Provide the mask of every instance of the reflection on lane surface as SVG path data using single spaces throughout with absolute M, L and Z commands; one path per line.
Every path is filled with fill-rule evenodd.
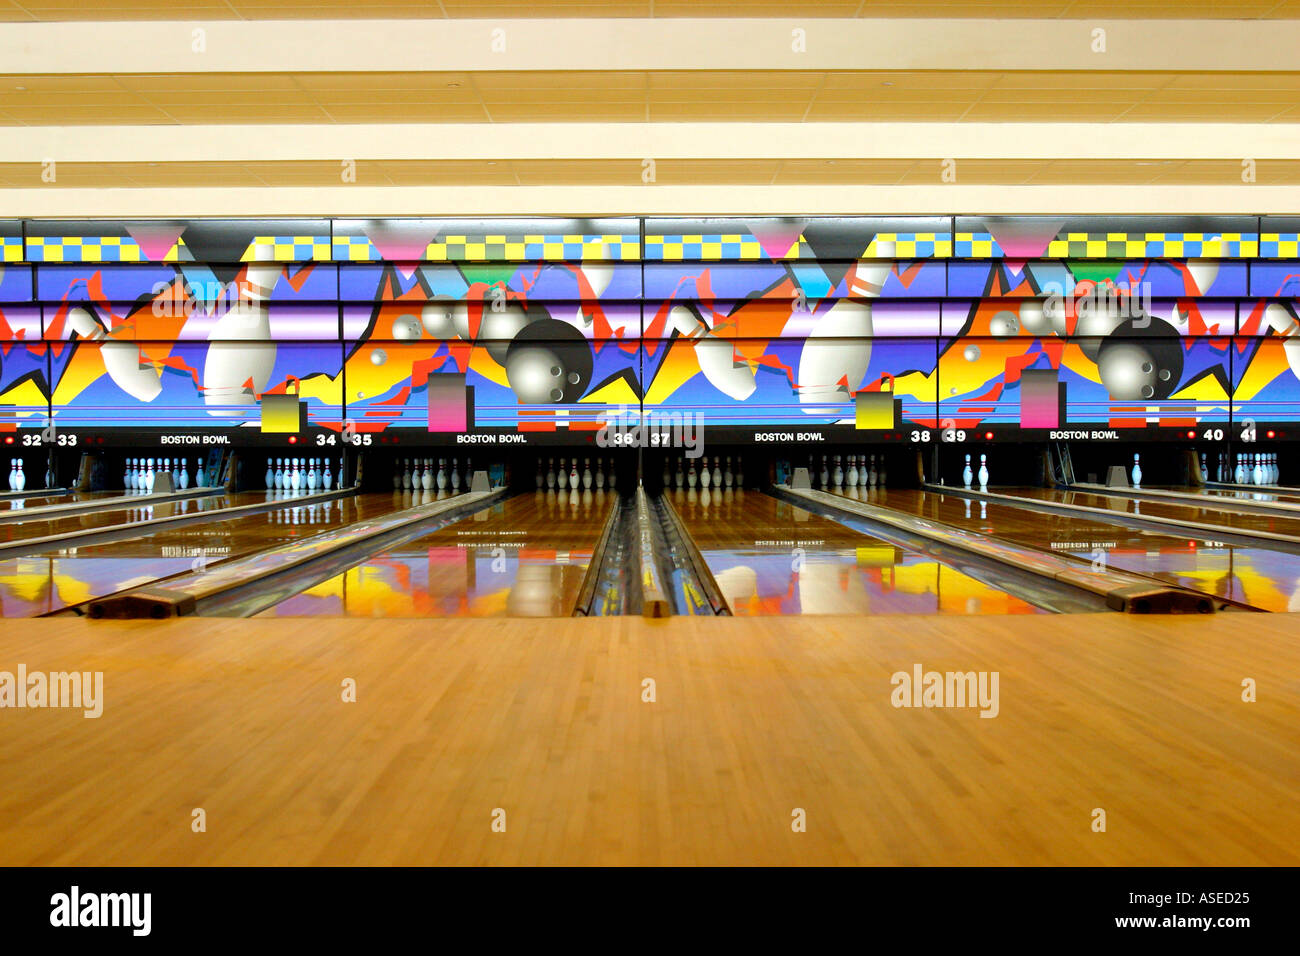
M 420 503 L 408 492 L 343 498 L 223 519 L 215 514 L 211 520 L 103 544 L 55 550 L 31 556 L 0 560 L 0 617 L 20 617 L 46 613 L 130 587 L 143 585 L 170 575 L 187 572 L 205 564 L 247 554 L 359 520 L 371 518 Z M 266 492 L 254 492 L 255 500 L 265 500 Z
M 1232 511 L 1227 513 L 1212 501 L 1184 503 L 1175 503 L 1162 500 L 1140 499 L 1125 495 L 1041 488 L 996 488 L 993 493 L 1015 496 L 1024 499 L 1058 502 L 1114 511 L 1118 513 L 1147 517 L 1156 517 L 1223 526 L 1225 530 L 1246 531 L 1263 531 L 1300 537 L 1300 514 L 1293 516 L 1280 516 Z
M 472 617 L 566 617 L 571 615 L 588 564 L 610 506 L 618 499 L 614 491 L 530 491 L 478 512 L 423 537 L 376 553 L 357 565 L 270 608 L 257 616 Z
M 77 492 L 43 495 L 37 495 L 20 498 L 0 499 L 0 512 L 15 510 L 22 510 L 53 505 L 78 503 L 125 496 L 125 491 L 100 491 L 98 492 Z
M 269 492 L 259 491 L 229 495 L 223 494 L 148 504 L 143 499 L 137 504 L 131 504 L 129 498 L 122 505 L 60 517 L 41 517 L 33 515 L 31 520 L 17 520 L 0 525 L 0 541 L 13 542 L 29 540 L 50 535 L 78 532 L 157 518 L 196 513 L 237 505 L 264 502 Z
M 1041 609 L 935 560 L 861 533 L 760 492 L 725 489 L 717 491 L 673 490 L 669 496 L 736 615 L 934 613 L 976 614 L 1039 613 Z
M 883 489 L 846 495 L 862 501 L 953 525 L 1014 543 L 1070 555 L 1089 563 L 1143 574 L 1198 591 L 1243 602 L 1270 611 L 1300 610 L 1300 556 L 1255 547 L 1239 547 L 1210 539 L 1132 528 L 1095 519 L 1038 512 L 995 502 L 986 503 L 931 491 L 900 489 Z

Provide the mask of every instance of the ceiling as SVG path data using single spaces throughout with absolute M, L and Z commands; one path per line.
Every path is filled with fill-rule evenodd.
M 1080 0 L 531 0 L 525 6 L 514 0 L 377 0 L 373 3 L 359 3 L 354 0 L 193 0 L 181 8 L 169 0 L 0 0 L 0 21 L 184 20 L 188 22 L 205 20 L 446 18 L 453 19 L 518 18 L 726 17 L 887 18 L 986 18 L 1225 19 L 1300 18 L 1300 0 Z
M 342 180 L 339 160 L 312 162 L 182 163 L 58 163 L 55 183 L 43 184 L 40 165 L 29 163 L 0 164 L 0 188 L 149 188 L 338 186 Z M 642 185 L 642 164 L 635 160 L 540 160 L 444 161 L 360 161 L 355 168 L 357 186 L 510 186 L 565 185 L 615 186 Z M 933 159 L 864 160 L 697 160 L 658 160 L 655 171 L 655 185 L 940 185 L 940 163 Z M 1241 167 L 1237 161 L 1125 160 L 960 160 L 956 180 L 963 185 L 1218 185 L 1240 183 Z M 1300 160 L 1259 161 L 1256 176 L 1259 185 L 1300 185 Z
M 775 72 L 742 71 L 660 72 L 509 72 L 97 75 L 0 75 L 0 126 L 421 123 L 608 122 L 1221 122 L 1300 123 L 1300 73 L 1032 72 Z

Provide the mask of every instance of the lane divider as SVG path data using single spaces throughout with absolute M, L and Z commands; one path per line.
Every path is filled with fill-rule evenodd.
M 152 518 L 91 529 L 84 529 L 13 541 L 0 543 L 0 559 L 65 547 L 80 547 L 141 536 L 162 528 L 209 521 L 322 502 L 355 495 L 358 491 L 354 486 L 297 497 L 269 499 L 261 502 Z
M 951 525 L 907 515 L 877 506 L 809 489 L 795 489 L 779 484 L 778 489 L 788 498 L 813 502 L 824 508 L 838 510 L 1012 567 L 1019 571 L 1046 578 L 1100 596 L 1112 610 L 1128 613 L 1214 613 L 1216 600 L 1210 596 L 1109 568 L 1094 570 L 1064 557 L 1025 547 L 996 541 Z
M 592 605 L 603 567 L 607 558 L 610 540 L 622 505 L 622 499 L 614 493 L 609 510 L 590 560 L 575 602 L 573 616 L 588 616 L 592 609 Z
M 640 565 L 638 578 L 640 583 L 642 613 L 643 617 L 652 618 L 668 617 L 672 614 L 671 605 L 662 581 L 662 575 L 656 560 L 653 531 L 653 523 L 646 494 L 643 487 L 638 487 L 636 497 L 637 531 Z
M 1213 497 L 1197 493 L 1180 492 L 1166 489 L 1127 488 L 1115 488 L 1096 483 L 1076 483 L 1059 490 L 1066 491 L 1078 491 L 1090 494 L 1144 500 L 1150 500 L 1154 503 L 1166 502 L 1221 511 L 1234 511 L 1239 513 L 1262 514 L 1285 518 L 1287 512 L 1300 517 L 1300 504 L 1222 497 Z
M 7 509 L 0 512 L 0 523 L 13 523 L 46 518 L 54 518 L 95 511 L 118 509 L 128 507 L 148 506 L 180 500 L 210 496 L 228 493 L 224 485 L 202 488 L 152 494 L 124 495 L 63 504 L 44 505 L 31 508 Z
M 148 585 L 96 599 L 87 604 L 90 618 L 141 618 L 160 619 L 190 615 L 216 609 L 218 599 L 226 608 L 238 601 L 241 594 L 251 588 L 257 592 L 260 606 L 240 608 L 240 617 L 270 606 L 303 589 L 301 581 L 287 582 L 285 576 L 338 558 L 351 562 L 354 553 L 363 550 L 368 553 L 428 534 L 427 524 L 435 519 L 458 518 L 505 498 L 509 492 L 503 488 L 484 492 L 470 492 L 360 522 L 226 562 L 211 570 L 194 571 L 170 580 L 164 585 Z M 330 567 L 324 574 L 337 573 Z
M 1300 553 L 1300 537 L 1261 530 L 1238 530 L 1226 525 L 1220 525 L 1054 501 L 1048 499 L 1023 497 L 927 483 L 923 486 L 924 490 L 979 500 L 1008 504 L 1022 509 L 1073 516 L 1083 516 L 1132 527 L 1163 531 L 1171 529 L 1203 539 L 1258 547 L 1261 541 L 1268 542 L 1272 548 L 1290 553 Z

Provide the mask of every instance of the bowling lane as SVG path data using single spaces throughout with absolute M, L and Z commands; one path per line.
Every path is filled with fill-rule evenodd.
M 1221 510 L 1214 501 L 1180 503 L 1101 493 L 1042 488 L 995 488 L 991 492 L 1031 500 L 1038 500 L 1079 505 L 1135 516 L 1156 517 L 1214 525 L 1238 532 L 1262 531 L 1300 537 L 1300 516 L 1273 515 Z
M 1167 582 L 1272 611 L 1300 610 L 1300 556 L 1257 547 L 1239 547 L 1207 538 L 1136 529 L 1098 519 L 1042 513 L 996 502 L 983 503 L 927 490 L 887 489 L 845 494 L 850 498 L 955 526 L 1009 542 L 1073 556 L 1091 564 L 1104 558 L 1106 566 L 1154 577 Z
M 380 516 L 424 502 L 408 492 L 362 495 L 222 519 L 216 514 L 210 521 L 167 529 L 129 539 L 78 548 L 74 547 L 0 561 L 0 617 L 25 617 L 48 612 L 196 568 L 202 561 L 215 562 L 245 555 L 356 521 Z
M 100 491 L 98 492 L 67 492 L 44 495 L 35 495 L 19 498 L 0 499 L 0 512 L 11 510 L 21 510 L 44 506 L 87 502 L 124 496 L 122 491 Z
M 416 540 L 375 553 L 361 563 L 262 612 L 259 617 L 308 616 L 410 617 L 566 617 L 572 614 L 581 584 L 610 507 L 618 500 L 615 492 L 590 490 L 579 492 L 538 491 L 517 495 Z
M 765 494 L 753 491 L 724 490 L 720 493 L 673 490 L 669 497 L 736 615 L 944 613 L 963 614 L 1044 613 L 1042 609 L 929 557 L 862 533 Z
M 114 505 L 99 510 L 58 517 L 37 517 L 0 524 L 0 542 L 18 542 L 51 535 L 91 530 L 156 518 L 207 512 L 226 507 L 266 502 L 271 493 L 261 490 L 230 495 L 224 494 L 149 504 L 143 497 L 135 504 Z

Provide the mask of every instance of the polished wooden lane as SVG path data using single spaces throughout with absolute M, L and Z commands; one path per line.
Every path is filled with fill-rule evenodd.
M 668 495 L 721 588 L 733 613 L 744 616 L 782 614 L 993 613 L 1036 613 L 1041 609 L 930 557 L 870 536 L 761 492 L 725 489 L 719 493 L 675 489 Z
M 0 524 L 0 541 L 7 542 L 25 541 L 50 535 L 70 533 L 157 518 L 211 511 L 226 507 L 264 502 L 268 493 L 263 491 L 223 494 L 150 503 L 145 495 L 141 495 L 138 503 L 132 504 L 128 497 L 122 504 L 91 511 L 59 517 L 40 517 Z
M 996 539 L 1070 555 L 1090 563 L 1104 559 L 1107 567 L 1148 575 L 1163 581 L 1271 611 L 1300 610 L 1300 555 L 1271 550 L 1267 547 L 1242 547 L 1202 537 L 1138 529 L 1087 517 L 1038 512 L 997 501 L 983 502 L 934 491 L 891 488 L 841 491 L 847 497 L 984 534 Z
M 303 616 L 421 617 L 425 616 L 524 617 L 568 616 L 572 614 L 581 584 L 608 511 L 618 497 L 613 491 L 549 491 L 525 492 L 417 539 L 377 553 L 359 564 L 262 612 L 262 616 Z
M 0 498 L 0 511 L 14 511 L 51 505 L 78 503 L 124 496 L 123 491 L 100 491 L 98 492 L 68 492 L 31 496 L 19 498 Z
M 417 502 L 411 492 L 360 495 L 226 518 L 215 512 L 210 521 L 159 530 L 128 539 L 87 546 L 65 548 L 34 555 L 0 560 L 0 617 L 23 617 L 52 611 L 194 569 L 196 560 L 216 562 L 252 553 L 323 531 L 410 507 Z
M 1208 499 L 1203 502 L 1178 503 L 1135 498 L 1131 496 L 1046 488 L 989 488 L 992 493 L 1015 496 L 1028 500 L 1041 500 L 1104 509 L 1131 516 L 1137 515 L 1195 522 L 1240 532 L 1261 531 L 1287 535 L 1300 538 L 1300 515 L 1268 515 L 1224 510 Z
M 1038 864 L 1123 865 L 1300 864 L 1299 616 L 1255 615 L 1245 633 L 1214 618 L 1109 615 L 953 618 L 920 616 L 757 619 L 476 621 L 316 620 L 297 628 L 278 620 L 189 619 L 171 622 L 28 621 L 0 630 L 0 669 L 104 671 L 104 714 L 96 720 L 56 710 L 0 710 L 0 864 Z M 924 669 L 999 671 L 999 713 L 989 720 L 968 709 L 894 709 L 891 674 Z M 1241 682 L 1257 681 L 1258 702 L 1243 703 Z M 356 680 L 356 704 L 340 700 L 343 680 Z M 807 812 L 807 832 L 791 832 L 794 808 Z M 207 832 L 191 832 L 193 809 L 206 811 Z M 490 829 L 495 808 L 506 811 L 506 833 Z M 655 680 L 656 702 L 642 702 L 644 679 Z M 1106 812 L 1106 832 L 1091 829 L 1097 807 Z

